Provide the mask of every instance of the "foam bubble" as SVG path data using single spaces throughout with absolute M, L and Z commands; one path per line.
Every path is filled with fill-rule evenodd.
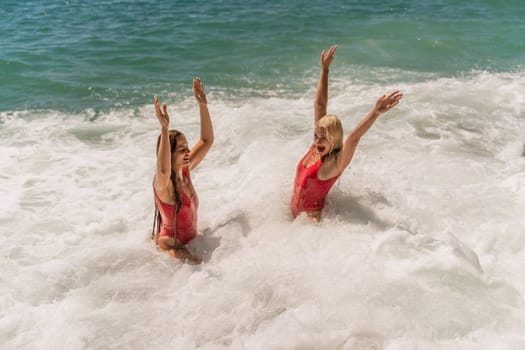
M 297 97 L 282 96 L 237 98 L 226 94 L 208 99 L 217 139 L 208 157 L 192 175 L 201 203 L 199 218 L 204 233 L 190 245 L 205 256 L 205 264 L 196 267 L 181 264 L 156 250 L 149 238 L 153 212 L 151 184 L 158 127 L 151 106 L 111 111 L 94 116 L 93 110 L 70 116 L 57 111 L 32 111 L 5 113 L 0 116 L 0 202 L 2 279 L 6 288 L 1 300 L 0 341 L 8 347 L 103 347 L 243 349 L 374 348 L 487 348 L 501 339 L 511 348 L 518 348 L 525 342 L 520 327 L 525 319 L 522 297 L 525 287 L 521 263 L 525 253 L 523 206 L 525 158 L 519 156 L 525 135 L 522 92 L 525 81 L 523 74 L 477 72 L 465 77 L 428 79 L 385 86 L 338 78 L 330 92 L 329 111 L 341 117 L 346 133 L 365 115 L 379 95 L 399 87 L 406 95 L 399 107 L 379 119 L 360 144 L 351 165 L 330 193 L 323 222 L 315 225 L 302 218 L 291 222 L 288 207 L 296 164 L 311 143 L 313 90 Z M 198 108 L 190 98 L 170 107 L 174 126 L 184 131 L 191 144 L 198 136 Z

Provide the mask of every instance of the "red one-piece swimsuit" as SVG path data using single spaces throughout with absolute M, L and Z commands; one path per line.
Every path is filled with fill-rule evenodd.
M 192 240 L 197 234 L 197 222 L 198 198 L 196 193 L 191 197 L 179 189 L 181 200 L 181 207 L 176 218 L 176 238 L 183 244 L 185 244 Z M 154 188 L 154 195 L 156 204 L 161 216 L 162 223 L 159 236 L 165 236 L 174 237 L 173 221 L 175 206 L 167 204 L 161 201 Z M 189 175 L 189 171 L 185 168 L 183 168 L 183 174 L 191 184 L 191 179 Z
M 339 177 L 339 175 L 327 180 L 323 180 L 319 179 L 318 174 L 319 169 L 323 163 L 322 163 L 321 159 L 308 167 L 304 167 L 304 161 L 313 149 L 312 147 L 299 162 L 297 166 L 295 182 L 294 183 L 294 190 L 290 205 L 292 215 L 295 217 L 301 212 L 314 211 L 321 211 L 324 207 L 326 196 L 333 185 Z

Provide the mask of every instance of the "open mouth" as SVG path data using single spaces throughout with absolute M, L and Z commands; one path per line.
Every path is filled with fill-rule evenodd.
M 320 153 L 324 152 L 325 148 L 326 147 L 321 146 L 317 146 L 317 150 L 319 154 Z

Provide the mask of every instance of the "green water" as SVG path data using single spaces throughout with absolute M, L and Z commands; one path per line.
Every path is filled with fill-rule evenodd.
M 168 2 L 146 1 L 28 1 L 21 4 L 7 0 L 0 4 L 0 110 L 47 109 L 67 110 L 102 109 L 139 106 L 149 102 L 153 94 L 187 94 L 193 76 L 202 76 L 208 90 L 221 91 L 233 96 L 273 93 L 291 94 L 310 88 L 317 72 L 319 51 L 333 44 L 338 44 L 337 69 L 348 77 L 374 81 L 396 73 L 394 79 L 423 79 L 428 76 L 453 76 L 467 74 L 473 70 L 510 71 L 521 70 L 525 55 L 525 5 L 520 1 L 476 1 L 457 3 L 453 1 L 332 1 L 328 3 L 321 1 L 186 1 Z

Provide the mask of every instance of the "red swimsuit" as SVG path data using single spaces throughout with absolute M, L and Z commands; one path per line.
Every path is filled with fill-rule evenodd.
M 192 240 L 197 234 L 197 220 L 198 198 L 196 193 L 191 197 L 187 195 L 184 191 L 179 190 L 181 198 L 181 207 L 177 215 L 176 222 L 176 238 L 183 244 L 185 244 Z M 159 236 L 165 236 L 174 237 L 173 221 L 175 206 L 167 204 L 161 201 L 154 188 L 154 195 L 156 204 L 161 216 L 162 222 L 161 228 Z M 188 170 L 184 168 L 183 171 L 183 175 L 191 182 Z
M 320 211 L 324 208 L 325 198 L 331 188 L 338 178 L 339 175 L 327 180 L 322 180 L 318 178 L 318 172 L 323 162 L 320 160 L 308 167 L 304 167 L 304 160 L 308 154 L 309 155 L 313 148 L 313 146 L 298 163 L 293 193 L 290 206 L 292 215 L 296 217 L 299 213 L 307 211 Z

